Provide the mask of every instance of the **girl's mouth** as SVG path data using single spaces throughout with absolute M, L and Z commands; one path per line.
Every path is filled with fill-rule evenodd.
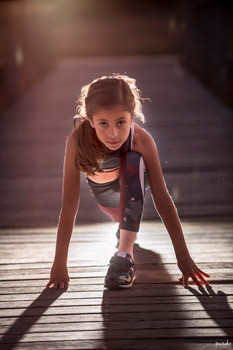
M 116 145 L 120 143 L 120 141 L 113 142 L 111 141 L 107 141 L 108 144 L 112 145 Z

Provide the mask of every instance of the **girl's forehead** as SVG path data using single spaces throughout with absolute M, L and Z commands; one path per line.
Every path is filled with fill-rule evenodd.
M 122 106 L 118 106 L 111 108 L 106 108 L 100 109 L 92 116 L 96 119 L 103 118 L 111 120 L 117 118 L 122 117 L 126 117 L 126 118 L 131 116 L 131 113 L 122 108 Z

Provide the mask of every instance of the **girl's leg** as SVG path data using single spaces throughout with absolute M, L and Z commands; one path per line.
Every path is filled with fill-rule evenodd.
M 144 201 L 145 188 L 144 179 L 145 166 L 144 161 L 142 157 L 139 153 L 135 152 L 127 152 L 121 159 L 120 177 L 121 181 L 121 185 L 120 206 L 121 214 L 120 229 L 136 232 L 138 233 L 143 211 Z
M 114 181 L 104 184 L 96 184 L 90 181 L 88 181 L 98 205 L 103 211 L 115 221 L 119 221 L 120 235 L 120 239 L 118 251 L 111 259 L 109 268 L 105 278 L 105 286 L 109 288 L 127 288 L 131 287 L 135 278 L 135 264 L 133 256 L 133 247 L 136 235 L 139 229 L 141 219 L 143 211 L 144 201 L 144 188 L 145 190 L 144 179 L 145 165 L 142 156 L 136 152 L 127 152 L 121 159 L 120 178 Z
M 118 252 L 125 252 L 130 254 L 133 260 L 134 260 L 133 252 L 134 240 L 135 242 L 137 232 L 130 231 L 121 229 L 120 232 L 120 240 L 118 248 Z
M 126 252 L 130 254 L 133 259 L 133 247 L 136 236 L 136 234 L 139 230 L 140 223 L 142 216 L 144 204 L 145 188 L 144 176 L 145 172 L 145 166 L 144 161 L 142 157 L 139 153 L 131 151 L 127 153 L 122 157 L 121 162 L 120 176 L 121 184 L 120 207 L 121 214 L 120 229 L 120 239 L 118 251 L 121 252 Z

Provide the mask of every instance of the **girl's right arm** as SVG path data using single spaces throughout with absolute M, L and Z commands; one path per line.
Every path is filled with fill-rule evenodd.
M 75 139 L 72 134 L 73 130 L 67 139 L 65 153 L 63 171 L 62 201 L 62 207 L 60 212 L 57 235 L 56 248 L 54 260 L 50 275 L 50 279 L 46 286 L 48 289 L 52 284 L 54 288 L 68 288 L 69 278 L 67 267 L 68 250 L 75 220 L 78 211 L 80 188 L 80 172 L 75 165 L 75 159 L 77 148 Z

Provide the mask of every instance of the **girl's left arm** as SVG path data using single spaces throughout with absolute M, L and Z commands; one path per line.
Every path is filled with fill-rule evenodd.
M 209 284 L 202 276 L 210 277 L 210 276 L 198 268 L 192 259 L 190 255 L 186 244 L 177 210 L 173 201 L 169 193 L 163 176 L 160 162 L 157 147 L 151 135 L 144 130 L 140 128 L 138 140 L 138 152 L 141 153 L 144 159 L 148 176 L 151 191 L 155 207 L 169 234 L 173 244 L 177 260 L 177 264 L 183 275 L 179 280 L 182 280 L 184 286 L 187 287 L 189 277 L 191 277 L 198 286 L 201 286 L 201 282 L 205 284 Z

